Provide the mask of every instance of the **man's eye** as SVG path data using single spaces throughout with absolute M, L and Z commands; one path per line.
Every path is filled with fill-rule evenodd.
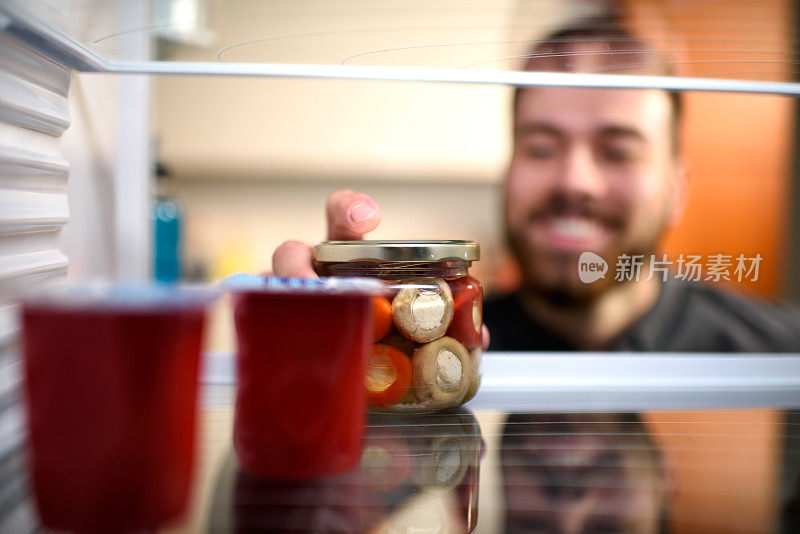
M 602 155 L 604 160 L 614 163 L 624 163 L 636 161 L 639 159 L 640 155 L 639 151 L 635 148 L 631 147 L 615 147 L 604 147 L 602 150 Z
M 545 145 L 540 145 L 526 145 L 524 148 L 526 156 L 533 159 L 546 159 L 554 157 L 556 155 L 556 151 L 554 147 Z

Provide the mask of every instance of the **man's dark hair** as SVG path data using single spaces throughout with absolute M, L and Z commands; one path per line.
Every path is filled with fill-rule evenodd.
M 630 32 L 614 18 L 603 17 L 586 19 L 555 31 L 536 43 L 526 55 L 523 70 L 530 71 L 538 71 L 606 73 L 669 76 L 675 75 L 674 65 L 664 55 Z M 680 135 L 683 107 L 681 92 L 668 91 L 671 107 L 671 146 L 673 155 L 678 156 L 680 149 Z M 516 111 L 520 92 L 525 87 L 516 87 L 514 95 L 514 110 Z M 591 61 L 590 69 L 584 68 Z

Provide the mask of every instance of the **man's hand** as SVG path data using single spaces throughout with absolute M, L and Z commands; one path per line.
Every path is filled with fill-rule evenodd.
M 380 207 L 372 198 L 365 194 L 351 190 L 342 190 L 332 193 L 328 198 L 326 204 L 327 226 L 327 240 L 362 240 L 364 235 L 377 227 L 381 219 Z M 307 245 L 298 241 L 285 241 L 275 251 L 272 258 L 273 275 L 283 277 L 316 278 L 317 275 L 313 268 L 312 249 Z M 483 325 L 483 347 L 485 351 L 489 344 L 489 332 Z
M 371 197 L 365 194 L 351 190 L 342 190 L 332 193 L 326 201 L 327 231 L 327 240 L 358 240 L 363 239 L 364 235 L 377 227 L 381 219 L 380 207 Z M 318 277 L 313 268 L 312 253 L 311 248 L 307 245 L 298 241 L 285 241 L 275 251 L 272 258 L 273 275 L 281 277 L 290 277 L 311 278 Z

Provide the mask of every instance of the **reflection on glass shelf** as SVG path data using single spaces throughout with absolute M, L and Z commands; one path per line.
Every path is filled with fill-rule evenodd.
M 482 444 L 478 422 L 470 411 L 458 410 L 447 414 L 419 416 L 395 414 L 370 416 L 360 465 L 350 472 L 307 483 L 282 482 L 259 479 L 239 468 L 232 452 L 227 452 L 217 474 L 209 515 L 209 531 L 241 532 L 472 532 L 477 522 L 479 466 Z
M 769 409 L 619 412 L 455 412 L 421 416 L 389 415 L 370 418 L 361 466 L 348 473 L 305 484 L 292 484 L 258 479 L 239 470 L 229 446 L 208 467 L 212 472 L 209 498 L 201 503 L 204 531 L 225 532 L 512 533 L 644 533 L 789 532 L 799 522 L 798 412 Z
M 568 532 L 601 533 L 777 532 L 798 520 L 789 510 L 797 504 L 797 480 L 792 466 L 797 454 L 781 446 L 781 439 L 796 442 L 798 435 L 787 414 L 769 410 L 552 414 L 509 414 L 501 431 L 500 457 L 505 504 L 502 520 L 508 533 Z
M 201 409 L 199 455 L 192 493 L 196 497 L 188 515 L 167 532 L 299 532 L 405 533 L 410 532 L 503 534 L 551 532 L 610 533 L 752 533 L 795 532 L 800 522 L 800 411 L 770 408 L 727 409 L 710 404 L 702 409 L 615 411 L 530 411 L 460 410 L 429 415 L 370 415 L 360 464 L 349 472 L 304 483 L 291 483 L 257 478 L 238 469 L 232 447 L 233 406 L 229 403 Z M 9 482 L 23 476 L 23 467 L 7 473 Z
M 639 414 L 553 414 L 515 413 L 508 416 L 503 428 L 500 450 L 505 503 L 505 532 L 546 533 L 576 532 L 585 533 L 610 533 L 625 532 L 648 533 L 665 532 L 669 514 L 668 508 L 669 478 L 662 455 Z

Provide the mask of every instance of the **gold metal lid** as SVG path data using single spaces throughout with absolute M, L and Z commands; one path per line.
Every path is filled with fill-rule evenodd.
M 315 246 L 313 251 L 314 259 L 321 262 L 379 261 L 388 262 L 423 262 L 456 261 L 477 261 L 480 257 L 480 248 L 478 244 L 471 241 L 453 240 L 431 240 L 421 241 L 399 240 L 385 240 L 383 241 L 325 241 Z

